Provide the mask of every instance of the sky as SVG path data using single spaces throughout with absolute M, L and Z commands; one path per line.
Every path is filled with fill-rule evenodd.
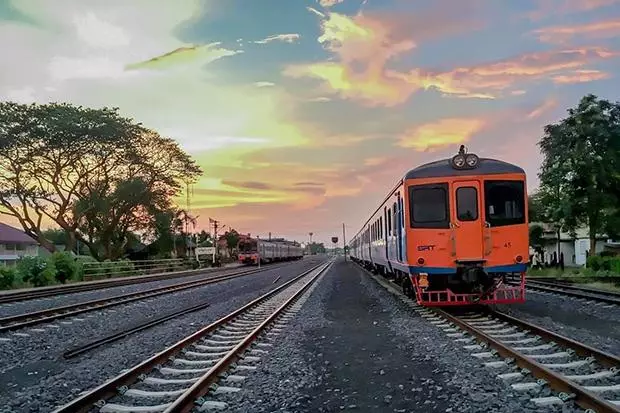
M 110 106 L 177 141 L 202 167 L 205 175 L 191 188 L 191 212 L 198 216 L 199 229 L 207 229 L 209 217 L 241 232 L 306 241 L 312 231 L 314 240 L 329 243 L 332 236 L 342 237 L 343 222 L 348 236 L 352 237 L 405 172 L 423 163 L 451 156 L 463 142 L 471 152 L 517 164 L 527 171 L 529 191 L 536 189 L 541 156 L 537 147 L 544 125 L 556 122 L 588 92 L 613 101 L 620 90 L 620 0 L 148 0 L 0 0 L 0 99 L 22 102 L 65 101 L 92 107 Z

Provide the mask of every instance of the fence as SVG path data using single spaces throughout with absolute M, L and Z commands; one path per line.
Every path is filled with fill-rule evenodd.
M 133 261 L 126 260 L 122 261 L 94 262 L 83 262 L 83 277 L 85 281 L 104 278 L 122 277 L 153 274 L 186 270 L 194 268 L 194 262 L 180 258 L 178 259 L 137 260 Z

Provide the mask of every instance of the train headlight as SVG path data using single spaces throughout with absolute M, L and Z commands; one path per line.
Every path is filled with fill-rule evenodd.
M 464 167 L 466 162 L 465 156 L 460 154 L 455 156 L 452 159 L 452 163 L 455 168 L 460 169 Z
M 473 168 L 477 166 L 479 161 L 479 158 L 474 154 L 468 154 L 465 159 L 465 161 L 468 167 Z

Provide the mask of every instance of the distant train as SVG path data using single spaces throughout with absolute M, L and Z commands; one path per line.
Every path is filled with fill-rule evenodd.
M 298 244 L 294 242 L 283 240 L 265 240 L 254 238 L 244 238 L 239 241 L 238 246 L 238 252 L 239 262 L 243 264 L 252 264 L 257 265 L 260 259 L 260 263 L 266 263 L 278 261 L 282 261 L 297 260 L 303 258 L 303 248 Z
M 507 303 L 525 302 L 525 273 L 529 259 L 529 241 L 526 178 L 524 170 L 518 166 L 499 160 L 480 158 L 461 147 L 458 154 L 451 158 L 425 164 L 409 171 L 398 182 L 349 243 L 350 258 L 378 274 L 394 278 L 401 285 L 405 294 L 416 299 L 419 304 L 431 306 Z M 506 274 L 521 274 L 521 282 L 519 286 L 506 285 Z

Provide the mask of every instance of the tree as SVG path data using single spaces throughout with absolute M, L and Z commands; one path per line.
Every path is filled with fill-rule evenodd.
M 123 255 L 130 240 L 130 234 L 137 232 L 146 232 L 155 225 L 155 214 L 171 210 L 170 200 L 165 193 L 149 188 L 148 184 L 142 178 L 135 178 L 126 181 L 120 182 L 114 187 L 100 188 L 91 193 L 85 194 L 75 202 L 73 212 L 76 221 L 80 236 L 85 237 L 92 256 L 98 259 L 118 259 Z
M 620 183 L 620 104 L 601 100 L 593 95 L 587 95 L 581 99 L 577 107 L 568 110 L 568 116 L 557 124 L 547 125 L 544 130 L 544 135 L 539 143 L 544 156 L 544 161 L 540 172 L 541 186 L 541 196 L 549 217 L 562 225 L 573 234 L 578 226 L 587 225 L 589 229 L 590 247 L 593 251 L 597 237 L 617 215 Z
M 547 217 L 545 215 L 544 205 L 542 202 L 541 192 L 536 192 L 528 195 L 528 214 L 529 222 L 546 222 Z
M 227 247 L 230 256 L 231 255 L 232 255 L 233 250 L 237 247 L 240 238 L 239 234 L 236 230 L 232 229 L 229 229 L 223 236 L 226 241 Z
M 115 255 L 112 250 L 117 247 L 129 228 L 141 227 L 136 222 L 153 221 L 146 216 L 155 212 L 155 208 L 139 208 L 130 201 L 132 188 L 140 187 L 138 204 L 144 206 L 146 199 L 170 200 L 179 194 L 183 184 L 194 181 L 202 171 L 187 154 L 183 152 L 173 140 L 163 137 L 128 118 L 121 117 L 116 108 L 91 109 L 64 104 L 24 105 L 4 101 L 0 106 L 0 214 L 10 215 L 18 220 L 27 234 L 36 239 L 48 250 L 55 251 L 54 245 L 42 235 L 41 224 L 44 218 L 54 221 L 67 235 L 67 250 L 73 250 L 77 240 L 84 242 L 93 253 L 103 247 L 103 257 Z M 103 215 L 105 206 L 122 199 L 121 206 L 115 209 L 115 217 L 104 223 Z M 86 221 L 94 216 L 99 222 L 91 224 Z
M 213 246 L 213 239 L 212 235 L 204 230 L 203 230 L 198 234 L 197 239 L 197 243 L 199 246 L 208 247 Z

